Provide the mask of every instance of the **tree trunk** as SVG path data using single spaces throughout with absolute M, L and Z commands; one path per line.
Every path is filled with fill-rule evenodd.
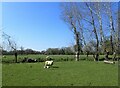
M 99 54 L 98 50 L 99 52 L 98 47 L 99 49 L 99 43 L 98 36 L 95 25 L 95 21 L 93 15 L 93 13 L 98 16 L 99 23 L 100 27 L 100 39 L 101 43 L 100 41 L 101 46 L 105 47 L 103 48 L 105 52 L 106 48 L 106 46 L 104 42 L 105 38 L 104 37 L 102 26 L 102 19 L 101 14 L 100 10 L 101 12 L 100 5 L 99 3 L 95 4 L 97 5 L 96 8 L 98 8 L 96 12 L 86 3 L 86 5 L 90 11 L 92 19 L 92 23 L 90 22 L 93 26 L 94 28 L 94 30 L 93 30 L 95 34 L 97 44 L 96 49 L 96 53 L 97 51 L 96 55 L 96 59 L 98 59 Z
M 75 46 L 76 45 L 75 49 L 76 53 L 75 58 L 76 61 L 79 61 L 80 50 L 79 37 L 79 32 L 77 32 L 76 28 L 72 22 L 71 23 L 72 27 L 73 26 L 75 38 L 75 44 L 76 42 Z
M 112 55 L 114 50 L 113 43 L 113 39 L 111 34 L 110 39 L 111 47 Z
M 76 34 L 76 61 L 79 61 L 79 55 L 80 51 L 79 38 L 79 32 L 76 32 L 75 36 Z
M 109 60 L 109 56 L 108 58 L 109 53 L 110 52 L 106 51 L 105 58 L 105 60 Z
M 93 14 L 91 10 L 92 20 L 92 24 L 94 28 L 94 31 L 93 29 L 96 39 L 96 44 L 97 42 L 96 47 L 96 55 L 95 60 L 98 61 L 99 59 L 99 41 L 96 29 L 95 24 L 94 18 L 92 14 Z
M 93 21 L 89 23 L 91 23 L 93 27 L 93 31 L 95 35 L 97 45 L 96 43 L 96 53 L 95 60 L 98 61 L 99 59 L 99 41 L 97 32 L 95 24 L 95 21 L 93 16 L 93 12 L 89 5 L 86 3 L 86 5 L 90 11 L 91 16 L 92 20 Z
M 111 45 L 112 53 L 113 55 L 114 49 L 113 42 L 113 38 L 114 32 L 113 34 L 114 30 L 114 26 L 112 14 L 109 15 L 111 15 L 110 18 L 110 34 L 111 32 L 110 39 Z
M 98 37 L 95 26 L 94 29 L 95 27 L 94 31 L 96 38 L 96 43 L 97 41 L 96 48 L 96 55 L 95 60 L 98 61 L 99 61 L 99 42 Z
M 105 39 L 102 28 L 102 21 L 101 16 L 97 17 L 99 18 L 100 29 L 100 33 L 101 43 L 100 43 L 103 48 L 103 52 L 105 53 L 106 49 Z
M 117 43 L 117 49 L 118 47 L 117 52 L 117 57 L 119 62 L 120 56 L 120 10 L 118 13 L 118 32 L 117 36 L 118 34 Z
M 15 63 L 17 63 L 17 52 L 15 50 Z

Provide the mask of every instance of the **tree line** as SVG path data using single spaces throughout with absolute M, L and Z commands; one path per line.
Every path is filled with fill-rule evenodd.
M 76 54 L 75 51 L 76 51 L 75 48 L 76 47 L 74 44 L 73 46 L 58 48 L 49 48 L 45 50 L 41 51 L 37 51 L 32 49 L 25 49 L 22 47 L 21 46 L 19 50 L 17 49 L 16 51 L 18 55 L 30 54 L 34 54 L 49 55 L 75 55 Z M 92 55 L 96 52 L 95 47 L 96 49 L 96 42 L 92 40 L 90 41 L 83 46 L 78 46 L 81 48 L 80 55 Z M 3 55 L 14 55 L 15 51 L 13 50 L 8 51 L 3 49 L 2 52 Z M 106 39 L 106 46 L 107 44 L 106 48 L 107 50 L 111 51 L 111 46 L 110 43 L 109 37 L 107 38 Z M 99 54 L 103 55 L 104 54 L 102 50 L 102 47 L 99 47 Z M 111 56 L 113 54 L 110 52 Z
M 48 48 L 47 50 L 39 51 L 34 50 L 30 49 L 26 49 L 16 50 L 16 51 L 18 55 L 31 54 L 35 54 L 48 55 L 74 55 L 74 49 L 71 47 L 65 47 L 61 48 Z M 5 55 L 14 55 L 15 53 L 15 52 L 13 49 L 12 51 L 2 50 L 2 54 Z

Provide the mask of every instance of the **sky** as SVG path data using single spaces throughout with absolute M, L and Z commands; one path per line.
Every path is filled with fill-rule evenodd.
M 3 32 L 4 32 L 12 37 L 13 40 L 17 43 L 18 47 L 22 46 L 26 49 L 27 48 L 40 51 L 45 50 L 48 48 L 58 48 L 70 46 L 73 42 L 74 44 L 74 38 L 72 33 L 69 29 L 69 28 L 60 17 L 61 13 L 60 7 L 60 3 L 55 2 L 51 3 L 37 2 L 17 2 L 15 3 L 10 2 L 6 3 L 3 3 L 2 6 L 2 11 L 3 17 L 2 21 L 3 27 Z
M 72 45 L 75 43 L 73 34 L 66 23 L 61 19 L 61 13 L 60 2 L 3 2 L 2 5 L 2 27 L 0 24 L 0 28 L 2 28 L 2 31 L 11 36 L 11 37 L 17 44 L 18 50 L 21 46 L 25 49 L 27 49 L 27 48 L 39 51 L 45 50 L 49 48 L 56 48 L 67 47 Z M 90 34 L 85 34 L 86 39 L 87 39 L 91 36 L 87 36 Z M 117 5 L 114 5 L 113 10 L 117 8 Z M 105 17 L 102 19 L 106 19 Z M 107 23 L 102 22 L 105 24 Z

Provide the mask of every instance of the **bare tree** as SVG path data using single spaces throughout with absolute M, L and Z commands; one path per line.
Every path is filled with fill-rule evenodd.
M 118 31 L 117 36 L 118 34 L 117 41 L 117 50 L 118 58 L 120 58 L 120 11 L 118 11 Z M 119 8 L 120 10 L 120 7 Z
M 106 14 L 107 14 L 109 18 L 109 23 L 110 21 L 109 25 L 110 29 L 110 37 L 111 47 L 112 51 L 111 51 L 113 55 L 114 49 L 113 38 L 115 35 L 114 21 L 114 19 L 112 14 L 113 10 L 112 12 L 112 6 L 111 2 L 107 2 L 109 3 L 105 3 L 104 5 L 106 8 Z
M 80 26 L 81 28 L 80 23 L 81 18 L 79 16 L 81 15 L 78 15 L 78 9 L 76 4 L 74 3 L 63 3 L 62 6 L 62 19 L 67 23 L 74 34 L 75 38 L 75 45 L 76 57 L 76 61 L 80 60 L 79 59 L 80 49 L 80 42 L 81 36 L 79 27 L 80 29 Z
M 115 38 L 115 32 L 118 33 L 115 28 L 115 17 L 113 15 L 114 11 L 111 9 L 113 5 L 112 5 L 108 2 L 109 3 L 97 2 L 87 3 L 89 2 L 85 3 L 70 3 L 65 4 L 62 8 L 63 10 L 62 15 L 64 19 L 64 20 L 71 28 L 75 36 L 76 40 L 76 46 L 77 46 L 77 42 L 81 43 L 78 45 L 86 45 L 86 41 L 89 42 L 89 39 L 86 40 L 84 35 L 85 34 L 89 34 L 90 36 L 89 38 L 95 39 L 96 44 L 95 59 L 97 62 L 99 59 L 99 54 L 100 52 L 105 53 L 107 49 L 106 40 L 106 34 L 109 35 L 110 33 L 110 42 L 112 54 L 114 50 L 115 52 L 115 45 L 118 46 L 117 39 L 118 41 L 118 37 Z M 104 19 L 106 18 L 103 16 L 107 16 L 108 18 Z M 91 32 L 89 33 L 85 32 L 87 31 Z M 106 30 L 109 28 L 111 30 Z M 80 40 L 77 41 L 77 39 L 78 39 Z M 81 9 L 84 8 L 84 10 Z M 105 24 L 106 22 L 107 26 Z M 78 36 L 79 38 L 76 37 Z M 102 47 L 102 51 L 101 49 Z
M 96 41 L 96 53 L 95 60 L 98 61 L 99 59 L 99 42 L 97 30 L 95 23 L 94 15 L 93 11 L 90 7 L 88 3 L 86 3 L 86 5 L 88 8 L 90 12 L 91 17 L 91 21 L 87 21 L 93 26 L 93 31 L 95 35 Z
M 17 46 L 16 42 L 11 39 L 11 36 L 10 36 L 3 32 L 2 36 L 4 41 L 5 40 L 8 42 L 4 44 L 7 44 L 10 49 L 14 51 L 15 59 L 16 64 L 17 62 Z
M 94 2 L 91 7 L 90 5 L 89 7 L 92 11 L 97 17 L 99 22 L 99 26 L 100 36 L 100 44 L 103 48 L 104 53 L 106 51 L 105 38 L 103 29 L 102 16 L 101 16 L 103 12 L 104 7 L 103 9 L 103 7 L 104 3 L 100 2 Z

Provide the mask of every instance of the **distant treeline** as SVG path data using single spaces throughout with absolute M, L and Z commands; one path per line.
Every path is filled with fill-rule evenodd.
M 19 51 L 18 49 L 15 51 L 16 50 L 8 51 L 3 49 L 2 52 L 3 55 L 11 55 L 15 54 L 16 51 L 17 51 L 17 54 L 22 54 L 20 55 L 25 54 L 35 54 L 50 55 L 75 55 L 75 53 L 77 50 L 75 45 L 72 46 L 59 48 L 48 48 L 47 50 L 39 51 L 34 50 L 30 49 L 19 48 L 21 49 Z M 91 55 L 96 54 L 96 45 L 97 45 L 95 41 L 91 40 L 90 42 L 86 43 L 86 45 L 82 46 L 83 45 L 78 46 L 80 47 L 80 53 L 79 51 L 80 55 L 84 55 L 82 54 L 86 55 L 90 55 L 91 53 Z M 110 54 L 112 55 L 112 49 L 110 43 L 109 37 L 106 37 L 106 42 L 105 40 L 106 48 L 106 49 L 109 53 Z M 99 50 L 98 51 L 100 55 L 104 55 L 105 53 L 104 54 L 104 49 L 103 48 L 105 47 L 99 46 L 98 48 Z M 114 47 L 116 50 L 116 54 L 120 54 L 120 51 L 117 50 L 117 47 L 115 47 L 115 43 L 113 43 Z
M 17 52 L 17 54 L 22 54 L 20 55 L 25 54 L 41 54 L 39 53 L 41 52 L 37 51 L 31 49 L 28 49 L 24 50 L 16 50 Z M 14 55 L 15 51 L 10 51 L 2 50 L 2 54 L 5 55 Z
M 62 48 L 48 48 L 47 50 L 41 51 L 37 51 L 30 49 L 21 50 L 17 50 L 17 54 L 22 54 L 20 55 L 25 54 L 37 54 L 50 55 L 74 55 L 75 53 L 74 54 L 74 49 L 73 49 L 70 47 L 66 47 Z M 2 54 L 5 55 L 14 55 L 15 51 L 10 51 L 2 50 Z

